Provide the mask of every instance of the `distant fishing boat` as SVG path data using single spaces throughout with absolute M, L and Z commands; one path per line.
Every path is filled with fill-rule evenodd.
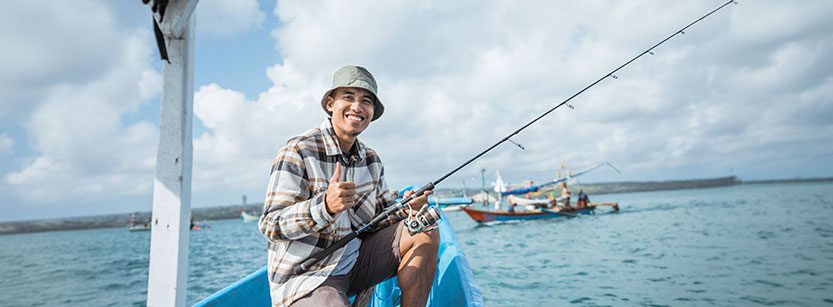
M 509 221 L 528 220 L 557 217 L 593 214 L 595 206 L 578 208 L 559 211 L 544 209 L 539 209 L 520 211 L 497 211 L 481 210 L 468 207 L 460 208 L 465 212 L 475 221 L 479 223 L 492 222 L 502 222 Z
M 242 209 L 240 211 L 240 215 L 243 222 L 246 223 L 247 223 L 260 220 L 259 219 L 259 216 L 249 214 Z
M 498 192 L 501 196 L 516 195 L 522 195 L 537 192 L 547 187 L 559 184 L 564 184 L 569 181 L 572 181 L 581 176 L 597 169 L 603 166 L 608 166 L 619 174 L 622 174 L 617 168 L 608 162 L 601 163 L 593 167 L 574 174 L 566 166 L 566 162 L 562 162 L 561 170 L 557 172 L 556 178 L 552 179 L 551 181 L 536 185 L 532 180 L 528 180 L 523 184 L 508 184 L 503 181 L 499 169 L 496 173 L 495 192 Z M 566 173 L 566 176 L 562 176 L 562 172 Z
M 438 265 L 427 306 L 464 306 L 475 307 L 484 305 L 479 288 L 475 285 L 472 271 L 465 255 L 461 250 L 455 234 L 445 215 L 441 213 L 442 218 L 439 223 L 440 235 L 440 246 L 438 252 Z M 196 306 L 271 306 L 267 269 L 264 267 L 193 305 Z M 401 291 L 398 286 L 396 276 L 375 286 L 372 298 L 368 306 L 380 307 L 385 306 L 399 306 Z
M 151 230 L 150 221 L 148 221 L 142 224 L 137 224 L 136 221 L 136 213 L 134 212 L 135 213 L 131 213 L 130 220 L 128 226 L 128 231 L 131 232 L 149 231 Z
M 150 231 L 151 229 L 150 225 L 144 224 L 143 225 L 139 225 L 131 226 L 128 227 L 128 231 L 131 232 Z

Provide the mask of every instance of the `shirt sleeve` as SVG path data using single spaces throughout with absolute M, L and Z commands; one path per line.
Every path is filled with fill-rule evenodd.
M 330 225 L 335 219 L 326 211 L 325 202 L 325 191 L 316 195 L 311 195 L 310 181 L 302 158 L 296 147 L 290 146 L 284 146 L 279 152 L 273 163 L 266 195 L 264 202 L 264 212 L 259 221 L 259 228 L 262 234 L 269 240 L 297 240 L 320 231 Z

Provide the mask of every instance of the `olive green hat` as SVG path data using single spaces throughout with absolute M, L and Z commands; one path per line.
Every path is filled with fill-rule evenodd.
M 323 96 L 321 100 L 321 105 L 325 112 L 331 116 L 333 115 L 326 109 L 326 100 L 337 88 L 348 87 L 361 88 L 366 90 L 373 94 L 374 98 L 374 114 L 371 121 L 374 121 L 380 117 L 384 111 L 384 106 L 378 96 L 377 91 L 377 85 L 376 81 L 370 72 L 366 69 L 359 66 L 349 65 L 341 68 L 335 72 L 333 79 L 333 86 Z

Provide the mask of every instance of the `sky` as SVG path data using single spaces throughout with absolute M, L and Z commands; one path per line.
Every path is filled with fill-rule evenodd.
M 387 112 L 358 138 L 381 154 L 390 186 L 420 185 L 436 179 L 673 32 L 724 2 L 720 1 L 309 1 L 201 0 L 196 11 L 192 208 L 238 204 L 246 194 L 250 203 L 263 200 L 273 156 L 288 139 L 318 125 L 326 118 L 318 103 L 336 69 L 347 64 L 366 66 L 375 76 Z M 833 10 L 833 2 L 756 0 L 731 5 L 661 46 L 570 102 L 575 108 L 561 108 L 511 139 L 526 149 L 505 143 L 443 182 L 438 187 L 480 187 L 482 168 L 488 185 L 498 168 L 508 182 L 551 180 L 564 161 L 575 172 L 608 160 L 623 173 L 600 169 L 581 178 L 580 182 L 686 179 L 735 175 L 744 179 L 833 177 Z M 0 40 L 5 41 L 0 71 L 0 221 L 76 216 L 151 210 L 163 69 L 152 33 L 150 10 L 139 1 L 11 1 L 0 12 Z

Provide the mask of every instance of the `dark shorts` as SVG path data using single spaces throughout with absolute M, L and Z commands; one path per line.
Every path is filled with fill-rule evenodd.
M 396 275 L 401 258 L 399 251 L 399 245 L 400 237 L 404 227 L 402 221 L 363 237 L 356 262 L 348 275 L 330 276 L 321 285 L 306 296 L 294 302 L 291 306 L 295 307 L 308 306 L 349 306 L 348 298 L 387 279 Z

